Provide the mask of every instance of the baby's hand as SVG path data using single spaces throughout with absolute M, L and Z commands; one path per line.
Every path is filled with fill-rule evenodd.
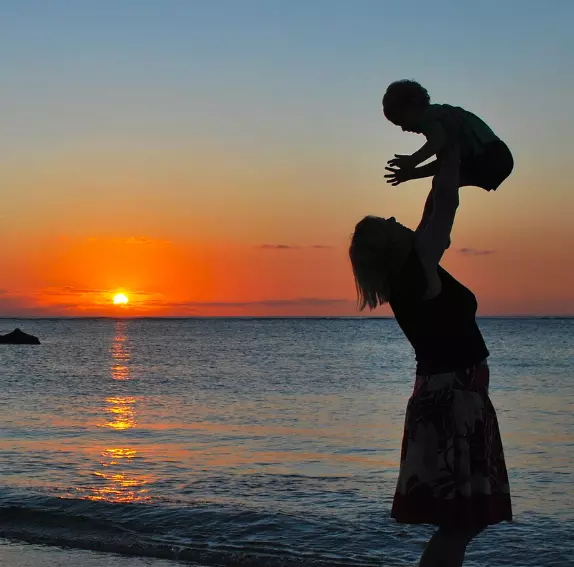
M 414 157 L 411 155 L 407 155 L 395 154 L 394 158 L 387 162 L 388 166 L 395 167 L 403 169 L 410 169 L 415 168 L 417 164 Z
M 413 178 L 412 175 L 413 169 L 404 169 L 389 167 L 384 168 L 391 173 L 384 175 L 388 184 L 389 182 L 392 186 L 396 186 L 403 182 L 407 181 Z

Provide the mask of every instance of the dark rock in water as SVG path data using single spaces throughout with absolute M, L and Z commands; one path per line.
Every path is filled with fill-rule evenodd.
M 22 331 L 17 327 L 15 330 L 9 333 L 4 335 L 0 335 L 0 344 L 41 344 L 38 338 L 32 335 L 26 333 Z

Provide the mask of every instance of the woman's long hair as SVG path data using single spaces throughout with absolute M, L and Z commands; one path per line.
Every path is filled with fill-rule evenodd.
M 389 230 L 385 230 L 384 220 L 373 216 L 367 216 L 356 225 L 349 249 L 349 254 L 352 266 L 357 294 L 357 304 L 360 311 L 364 310 L 367 305 L 372 311 L 379 305 L 383 305 L 389 301 L 391 289 L 391 278 L 400 268 L 400 260 L 401 254 Z

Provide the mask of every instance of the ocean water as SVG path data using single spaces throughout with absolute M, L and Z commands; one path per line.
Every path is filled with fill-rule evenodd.
M 0 320 L 0 334 L 18 327 L 41 338 L 41 346 L 0 345 L 0 536 L 8 541 L 55 545 L 190 562 L 200 565 L 395 566 L 415 565 L 432 527 L 398 525 L 388 516 L 397 475 L 405 407 L 413 387 L 414 353 L 393 319 L 174 319 L 166 320 Z M 490 528 L 470 545 L 465 566 L 574 566 L 574 318 L 514 319 L 481 319 L 479 323 L 491 353 L 491 397 L 497 410 L 510 478 L 515 520 Z

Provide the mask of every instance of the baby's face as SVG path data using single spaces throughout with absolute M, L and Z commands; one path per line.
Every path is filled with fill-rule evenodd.
M 396 115 L 393 121 L 394 124 L 402 128 L 403 131 L 419 133 L 418 124 L 424 112 L 425 111 L 413 106 L 403 106 Z

